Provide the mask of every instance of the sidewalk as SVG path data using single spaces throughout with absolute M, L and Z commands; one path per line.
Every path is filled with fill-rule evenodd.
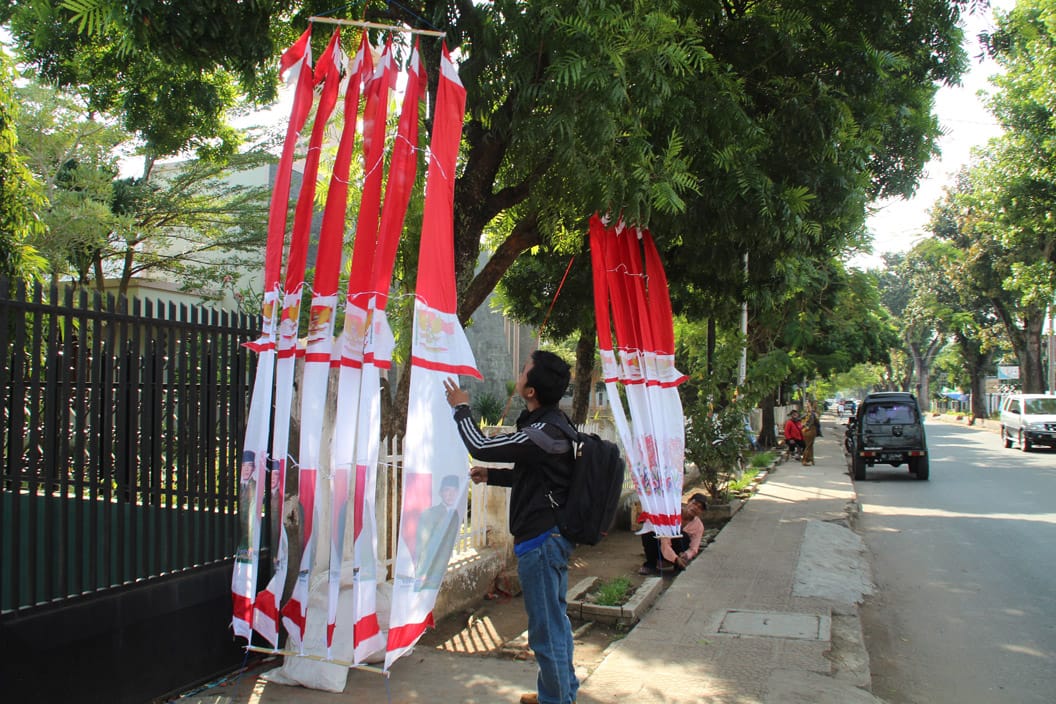
M 816 445 L 817 466 L 807 467 L 791 462 L 780 465 L 686 572 L 678 576 L 635 628 L 613 646 L 594 672 L 582 672 L 578 704 L 698 702 L 740 704 L 861 704 L 881 702 L 868 693 L 869 671 L 856 605 L 871 588 L 862 541 L 846 527 L 856 514 L 855 492 L 842 455 L 842 430 L 830 416 L 823 419 L 825 435 Z M 270 684 L 258 676 L 279 662 L 256 669 L 235 680 L 180 700 L 187 704 L 327 704 L 358 702 L 405 704 L 414 702 L 487 704 L 516 703 L 520 693 L 534 690 L 535 664 L 490 657 L 460 656 L 419 648 L 393 665 L 390 678 L 364 671 L 351 671 L 343 694 Z

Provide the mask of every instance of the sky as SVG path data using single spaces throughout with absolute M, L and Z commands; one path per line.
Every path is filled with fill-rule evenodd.
M 874 211 L 867 220 L 866 226 L 873 235 L 873 255 L 858 255 L 850 261 L 852 265 L 863 268 L 882 267 L 881 253 L 907 251 L 925 236 L 930 210 L 961 167 L 969 163 L 973 147 L 981 146 L 1001 131 L 978 95 L 980 90 L 989 90 L 988 78 L 999 70 L 993 62 L 978 60 L 981 50 L 976 38 L 979 32 L 994 26 L 991 14 L 965 18 L 966 47 L 971 64 L 959 87 L 941 87 L 936 96 L 936 111 L 945 134 L 939 141 L 942 156 L 929 162 L 913 198 L 889 200 L 873 204 Z M 1006 13 L 1015 6 L 1014 0 L 992 0 L 992 6 Z

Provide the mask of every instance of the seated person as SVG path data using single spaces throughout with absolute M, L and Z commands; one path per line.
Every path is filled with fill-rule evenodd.
M 798 411 L 792 410 L 789 415 L 784 427 L 784 434 L 785 440 L 789 453 L 794 457 L 799 455 L 805 447 L 805 444 L 799 420 Z
M 694 493 L 687 503 L 682 504 L 681 511 L 682 535 L 675 538 L 662 537 L 658 539 L 653 531 L 640 535 L 646 558 L 638 574 L 654 574 L 685 569 L 689 563 L 699 552 L 704 530 L 700 517 L 706 509 L 706 497 L 701 493 Z

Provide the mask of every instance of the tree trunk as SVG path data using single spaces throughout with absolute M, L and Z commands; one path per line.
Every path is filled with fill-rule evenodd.
M 986 401 L 986 374 L 989 363 L 989 358 L 985 366 L 977 367 L 973 367 L 971 371 L 971 407 L 972 423 L 976 419 L 981 418 L 985 419 L 989 417 Z
M 1019 356 L 1022 393 L 1045 393 L 1046 387 L 1043 365 L 1042 345 L 1041 340 L 1044 321 L 1044 315 L 1043 311 L 1025 317 L 1023 341 L 1023 349 Z
M 757 440 L 760 446 L 764 448 L 771 448 L 777 446 L 777 439 L 774 431 L 775 423 L 774 409 L 776 399 L 774 393 L 769 393 L 761 399 L 760 408 L 762 413 L 761 420 L 761 425 Z
M 716 342 L 716 323 L 714 317 L 708 319 L 707 328 L 707 338 L 706 367 L 707 377 L 710 379 L 713 369 L 713 364 Z
M 976 339 L 971 339 L 958 334 L 957 339 L 958 346 L 965 361 L 970 377 L 971 411 L 971 424 L 978 418 L 988 418 L 985 384 L 987 373 L 993 358 L 993 352 L 983 352 L 981 342 Z
M 593 392 L 593 375 L 595 356 L 595 334 L 593 330 L 580 330 L 580 335 L 577 343 L 573 385 L 574 383 L 572 414 L 572 421 L 579 426 L 586 421 Z
M 1032 307 L 1023 309 L 1018 317 L 1023 321 L 1023 327 L 1018 326 L 1016 318 L 1000 299 L 991 299 L 994 308 L 1001 320 L 1019 361 L 1021 390 L 1024 393 L 1043 393 L 1045 389 L 1041 350 L 1041 335 L 1044 323 L 1045 307 Z
M 941 335 L 932 339 L 923 351 L 919 344 L 910 342 L 908 346 L 912 355 L 914 372 L 917 379 L 916 394 L 919 404 L 924 412 L 930 412 L 931 408 L 930 385 L 930 370 L 936 356 L 945 342 L 945 338 Z

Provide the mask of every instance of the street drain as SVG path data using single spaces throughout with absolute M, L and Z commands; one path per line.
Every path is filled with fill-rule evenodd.
M 737 635 L 824 641 L 830 640 L 831 618 L 826 615 L 791 613 L 727 610 L 718 629 L 722 633 Z

